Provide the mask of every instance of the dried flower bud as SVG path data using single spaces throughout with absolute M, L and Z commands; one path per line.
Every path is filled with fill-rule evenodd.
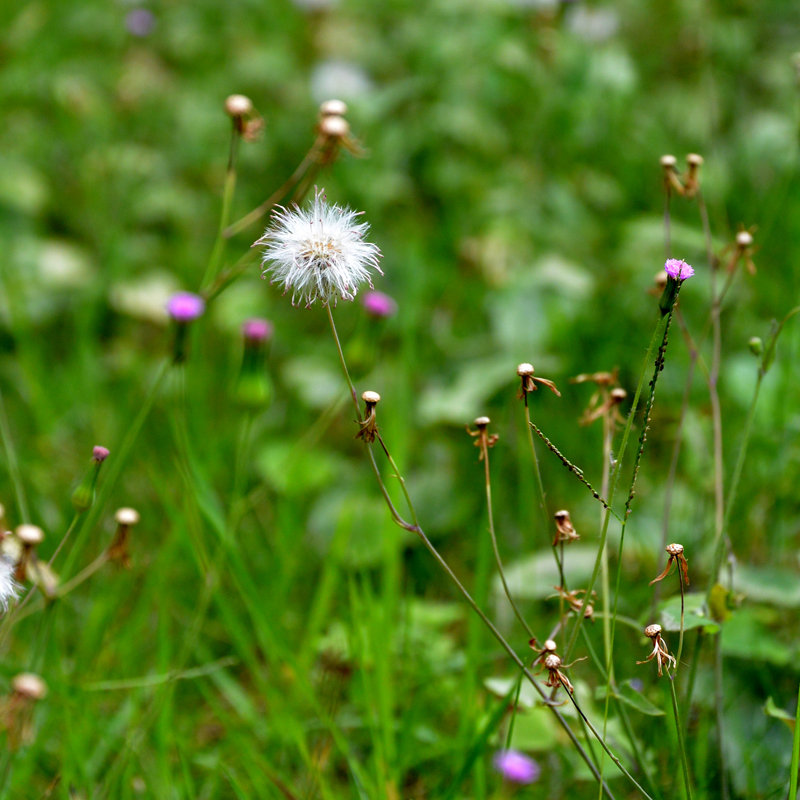
M 227 97 L 224 105 L 226 113 L 232 117 L 241 117 L 249 115 L 253 112 L 253 104 L 249 97 L 241 94 L 232 94 Z
M 365 442 L 372 443 L 378 435 L 378 429 L 376 419 L 376 406 L 381 400 L 380 394 L 374 391 L 368 390 L 363 392 L 361 397 L 365 404 L 365 414 L 364 419 L 359 420 L 360 429 L 355 438 L 363 438 Z
M 319 110 L 320 118 L 331 116 L 337 116 L 341 117 L 345 115 L 348 109 L 345 102 L 337 99 L 331 99 L 321 103 Z
M 117 523 L 117 530 L 114 538 L 107 552 L 107 556 L 110 560 L 118 562 L 126 569 L 130 568 L 131 561 L 129 551 L 129 539 L 130 529 L 140 521 L 140 516 L 138 511 L 132 508 L 124 507 L 117 510 L 115 514 L 115 520 Z
M 553 544 L 555 545 L 561 542 L 569 542 L 578 540 L 580 538 L 575 529 L 571 521 L 570 515 L 567 510 L 558 510 L 554 515 L 557 531 Z
M 533 375 L 535 371 L 533 365 L 529 363 L 525 362 L 518 365 L 517 370 L 517 375 L 521 377 L 528 377 Z
M 40 527 L 30 524 L 21 524 L 15 530 L 15 534 L 18 540 L 22 543 L 24 547 L 37 547 L 44 539 L 44 532 Z
M 47 687 L 44 681 L 37 675 L 30 673 L 20 673 L 12 679 L 12 693 L 0 703 L 0 724 L 7 732 L 7 747 L 13 751 L 23 745 L 33 740 L 33 729 L 32 725 L 33 709 L 36 702 L 41 700 L 47 695 Z
M 660 162 L 661 166 L 666 169 L 673 169 L 676 167 L 677 161 L 676 157 L 674 155 L 666 154 L 660 157 Z
M 662 630 L 661 626 L 658 624 L 649 624 L 644 630 L 644 634 L 649 638 L 653 639 L 660 635 Z
M 37 701 L 43 699 L 47 693 L 47 686 L 43 679 L 37 675 L 32 673 L 21 673 L 12 678 L 12 688 L 15 693 L 30 700 Z
M 479 428 L 484 428 L 488 426 L 492 420 L 487 416 L 481 416 L 474 419 L 474 424 Z
M 349 123 L 342 117 L 338 116 L 328 116 L 321 119 L 319 125 L 319 130 L 322 135 L 331 139 L 344 139 L 349 135 L 350 129 Z
M 555 653 L 551 653 L 546 655 L 543 662 L 545 667 L 550 670 L 557 669 L 561 666 L 562 662 L 561 658 Z
M 692 153 L 687 155 L 686 159 L 688 165 L 690 169 L 696 169 L 704 163 L 702 155 Z
M 622 403 L 627 397 L 627 391 L 620 387 L 618 387 L 611 390 L 610 395 L 611 400 L 616 404 Z
M 741 249 L 745 249 L 753 244 L 753 237 L 748 231 L 744 230 L 740 231 L 736 234 L 736 243 L 737 247 Z

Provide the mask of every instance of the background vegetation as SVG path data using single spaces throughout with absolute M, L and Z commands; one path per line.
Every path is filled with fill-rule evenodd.
M 502 689 L 515 673 L 443 579 L 425 550 L 391 524 L 363 459 L 323 311 L 296 309 L 259 278 L 257 256 L 196 327 L 188 366 L 152 390 L 171 345 L 162 305 L 170 290 L 198 290 L 216 236 L 230 127 L 221 105 L 231 91 L 249 94 L 268 123 L 260 142 L 241 145 L 234 217 L 257 205 L 290 174 L 311 144 L 319 101 L 341 96 L 366 158 L 344 155 L 317 180 L 332 200 L 363 210 L 384 256 L 380 289 L 396 298 L 400 311 L 388 321 L 369 319 L 359 302 L 339 304 L 337 320 L 359 388 L 381 392 L 381 428 L 406 476 L 426 528 L 459 574 L 484 597 L 523 658 L 527 642 L 481 569 L 487 545 L 481 466 L 464 426 L 485 412 L 501 438 L 492 453 L 495 512 L 501 547 L 529 622 L 544 638 L 557 617 L 548 565 L 552 532 L 541 528 L 514 371 L 521 360 L 558 382 L 563 398 L 542 391 L 533 398 L 534 417 L 558 447 L 597 483 L 602 469 L 601 431 L 576 424 L 592 392 L 569 377 L 618 367 L 621 384 L 633 392 L 656 313 L 649 289 L 664 260 L 662 153 L 704 155 L 703 190 L 718 251 L 743 227 L 754 226 L 756 274 L 739 274 L 723 310 L 723 443 L 729 477 L 757 374 L 747 343 L 798 303 L 800 203 L 797 181 L 799 6 L 787 1 L 538 3 L 519 0 L 306 3 L 244 0 L 152 3 L 149 31 L 123 2 L 32 0 L 0 7 L 0 281 L 0 367 L 5 445 L 0 490 L 10 526 L 32 521 L 47 532 L 40 554 L 49 558 L 74 516 L 69 497 L 97 443 L 112 450 L 96 502 L 53 565 L 68 580 L 110 543 L 119 505 L 139 509 L 130 571 L 105 567 L 53 605 L 30 601 L 32 612 L 2 627 L 1 685 L 23 670 L 42 674 L 50 693 L 36 708 L 33 740 L 3 756 L 4 797 L 497 797 L 511 790 L 491 768 L 492 753 L 503 744 Z M 790 322 L 763 388 L 731 528 L 733 591 L 744 598 L 723 629 L 726 750 L 733 797 L 784 797 L 792 738 L 785 724 L 764 713 L 766 701 L 794 715 L 798 670 L 798 329 Z M 676 329 L 661 384 L 626 547 L 620 615 L 649 623 L 650 580 L 663 566 L 660 538 L 664 488 L 690 356 Z M 713 531 L 713 470 L 708 389 L 698 371 L 685 416 L 669 538 L 684 543 L 699 592 L 708 585 Z M 543 776 L 519 797 L 596 797 L 597 788 L 545 713 L 521 713 L 514 745 L 536 754 Z M 231 393 L 241 358 L 240 323 L 257 314 L 276 325 L 269 360 L 273 402 L 250 417 Z M 673 205 L 673 252 L 698 270 L 680 298 L 687 323 L 700 331 L 709 306 L 709 268 L 696 204 L 678 198 Z M 690 727 L 699 796 L 718 797 L 720 776 L 713 744 L 713 681 L 708 651 L 700 662 Z M 589 552 L 596 548 L 599 507 L 553 457 L 540 452 L 547 492 L 555 505 L 568 508 Z M 634 717 L 658 791 L 673 797 L 680 781 L 668 717 Z M 641 679 L 643 695 L 663 709 L 668 698 L 649 664 L 642 635 L 618 628 L 617 680 Z M 234 261 L 262 231 L 257 225 L 229 241 L 225 259 Z M 589 701 L 598 681 L 584 661 L 569 673 Z M 629 786 L 607 770 L 617 797 L 629 796 Z

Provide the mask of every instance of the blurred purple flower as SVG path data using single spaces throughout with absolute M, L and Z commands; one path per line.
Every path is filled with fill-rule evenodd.
M 187 323 L 197 318 L 202 315 L 205 309 L 205 301 L 198 295 L 188 292 L 179 292 L 171 296 L 167 302 L 166 307 L 168 313 L 177 323 Z
M 494 759 L 494 765 L 496 769 L 506 780 L 522 784 L 534 783 L 539 778 L 541 771 L 540 767 L 536 761 L 517 750 L 506 750 L 497 752 Z
M 103 446 L 97 445 L 93 447 L 93 460 L 96 462 L 102 462 L 108 457 L 110 453 L 109 449 Z
M 257 343 L 270 339 L 273 333 L 273 324 L 264 318 L 252 318 L 245 321 L 242 325 L 242 333 L 244 337 L 248 342 Z
M 682 281 L 693 276 L 694 274 L 694 269 L 688 264 L 685 261 L 677 259 L 668 259 L 665 264 L 664 268 L 668 275 L 674 279 Z
M 386 294 L 379 291 L 368 291 L 363 297 L 362 303 L 367 313 L 376 318 L 387 318 L 393 316 L 397 311 L 397 303 L 393 298 Z
M 147 9 L 143 8 L 137 8 L 132 10 L 126 15 L 125 22 L 126 29 L 133 35 L 139 37 L 145 37 L 151 32 L 155 24 L 155 17 L 153 13 Z

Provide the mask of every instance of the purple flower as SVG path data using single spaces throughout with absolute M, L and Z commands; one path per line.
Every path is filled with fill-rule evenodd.
M 540 767 L 536 761 L 517 750 L 506 750 L 497 752 L 494 759 L 494 765 L 496 769 L 506 780 L 522 784 L 534 783 L 539 778 L 541 771 Z
M 96 445 L 93 449 L 93 460 L 99 463 L 104 461 L 108 457 L 110 453 L 109 449 L 102 446 Z
M 362 304 L 369 315 L 378 318 L 387 318 L 393 316 L 397 310 L 397 304 L 395 300 L 387 294 L 374 290 L 366 293 L 363 297 Z
M 147 36 L 151 31 L 155 24 L 155 17 L 153 13 L 147 9 L 143 8 L 137 8 L 130 11 L 126 16 L 125 21 L 125 25 L 128 31 L 134 36 L 143 37 Z
M 242 325 L 242 332 L 244 339 L 251 343 L 259 343 L 270 339 L 273 333 L 273 324 L 264 318 L 252 318 L 245 321 Z
M 682 260 L 676 259 L 668 259 L 665 264 L 664 268 L 668 275 L 674 279 L 682 281 L 693 276 L 694 274 L 694 269 L 689 264 Z
M 167 312 L 177 323 L 187 323 L 197 318 L 202 315 L 205 309 L 205 301 L 198 295 L 188 292 L 180 292 L 171 296 L 166 305 Z

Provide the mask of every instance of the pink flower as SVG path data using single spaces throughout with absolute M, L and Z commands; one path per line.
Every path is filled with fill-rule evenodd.
M 682 260 L 676 259 L 668 259 L 665 264 L 664 268 L 668 275 L 674 279 L 682 281 L 693 276 L 694 274 L 694 269 L 689 264 Z
M 513 750 L 506 750 L 497 752 L 494 759 L 494 765 L 496 769 L 505 779 L 516 783 L 525 784 L 533 783 L 540 777 L 541 769 L 537 762 L 519 751 Z
M 202 315 L 205 309 L 205 301 L 198 295 L 188 292 L 179 292 L 171 296 L 168 301 L 166 307 L 168 313 L 177 323 L 187 323 L 197 318 Z
M 271 338 L 273 331 L 272 323 L 265 319 L 261 318 L 249 318 L 242 325 L 242 333 L 246 341 L 253 343 L 259 343 L 267 340 Z
M 379 291 L 369 291 L 363 297 L 362 304 L 369 315 L 378 318 L 385 318 L 393 316 L 397 310 L 397 303 L 393 298 L 386 294 Z
M 93 460 L 96 462 L 102 462 L 109 456 L 110 452 L 108 448 L 99 445 L 95 445 L 93 449 Z

